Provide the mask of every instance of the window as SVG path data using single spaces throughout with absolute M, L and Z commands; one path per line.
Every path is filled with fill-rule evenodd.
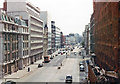
M 7 62 L 7 54 L 5 54 L 4 61 L 5 62 Z
M 15 30 L 15 26 L 12 26 L 12 30 Z
M 5 15 L 5 20 L 8 21 L 7 15 L 6 17 Z
M 4 20 L 4 15 L 2 13 L 2 20 Z
M 8 24 L 6 24 L 6 30 L 8 30 Z
M 9 24 L 8 31 L 12 30 L 12 27 L 14 26 L 10 25 Z
M 4 24 L 4 29 L 6 32 L 6 24 Z
M 8 51 L 10 51 L 10 43 L 8 43 Z
M 4 38 L 4 40 L 7 41 L 7 35 L 5 33 Z
M 2 20 L 1 17 L 0 15 L 0 20 Z
M 8 54 L 8 60 L 10 63 L 10 54 Z
M 8 51 L 7 50 L 7 44 L 5 42 L 4 46 L 4 50 Z

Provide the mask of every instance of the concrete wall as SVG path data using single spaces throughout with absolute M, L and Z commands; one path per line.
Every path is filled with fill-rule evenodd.
M 26 0 L 7 0 L 7 9 L 8 13 L 10 11 L 18 11 L 16 12 L 21 11 L 26 11 L 27 10 L 26 7 Z

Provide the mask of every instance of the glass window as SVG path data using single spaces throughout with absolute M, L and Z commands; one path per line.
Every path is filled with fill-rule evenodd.
M 10 54 L 8 54 L 8 60 L 10 63 Z
M 8 34 L 8 41 L 10 41 L 10 34 Z
M 15 30 L 15 26 L 12 26 L 12 30 Z
M 4 46 L 4 50 L 7 50 L 7 44 L 5 42 Z
M 6 17 L 5 15 L 5 20 L 8 21 L 7 15 Z
M 7 35 L 5 33 L 4 38 L 4 40 L 7 41 Z
M 4 15 L 2 13 L 2 20 L 4 20 Z
M 8 43 L 8 51 L 10 51 L 10 43 Z
M 7 54 L 5 54 L 4 61 L 5 62 L 7 62 Z

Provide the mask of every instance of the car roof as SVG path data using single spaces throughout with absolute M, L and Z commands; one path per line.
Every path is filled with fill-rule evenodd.
M 71 74 L 67 74 L 69 75 L 65 75 L 68 76 L 73 76 Z
M 82 64 L 80 67 L 84 67 Z

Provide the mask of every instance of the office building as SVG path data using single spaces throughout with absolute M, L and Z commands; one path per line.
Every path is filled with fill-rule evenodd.
M 8 1 L 4 3 L 4 10 L 6 10 L 9 15 L 14 17 L 19 16 L 25 20 L 26 21 L 29 28 L 29 34 L 30 32 L 29 40 L 29 44 L 30 48 L 29 53 L 30 58 L 29 60 L 30 64 L 32 64 L 37 61 L 37 60 L 42 59 L 43 53 L 43 22 L 44 21 L 40 20 L 40 9 L 32 4 L 28 2 L 25 0 L 20 1 L 12 0 L 12 3 L 10 0 L 6 0 Z

